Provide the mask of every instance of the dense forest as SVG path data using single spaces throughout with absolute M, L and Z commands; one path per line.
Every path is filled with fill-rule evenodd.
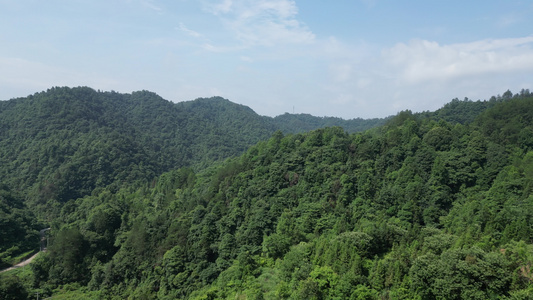
M 123 183 L 151 180 L 165 172 L 179 167 L 191 167 L 196 170 L 203 169 L 216 161 L 244 153 L 247 148 L 260 141 L 268 138 L 277 130 L 299 132 L 324 127 L 323 118 L 309 117 L 306 124 L 299 123 L 300 127 L 288 125 L 273 118 L 259 116 L 249 108 L 218 97 L 178 103 L 172 103 L 150 92 L 145 91 L 123 94 L 112 92 L 100 92 L 86 87 L 74 88 L 52 88 L 52 89 L 26 97 L 0 102 L 0 175 L 7 186 L 24 192 L 32 206 L 38 206 L 48 213 L 55 213 L 61 203 L 90 194 L 96 188 L 113 186 L 117 188 Z M 377 123 L 371 121 L 364 126 L 364 121 L 358 120 L 359 128 L 366 129 Z M 352 122 L 338 119 L 339 124 Z
M 346 120 L 334 117 L 318 117 L 307 114 L 292 114 L 286 113 L 273 118 L 273 120 L 280 131 L 284 133 L 302 133 L 320 128 L 333 127 L 342 127 L 346 132 L 351 133 L 359 132 L 385 124 L 388 118 L 378 119 L 380 118 L 369 119 L 355 118 L 357 119 Z
M 244 152 L 248 147 L 270 136 L 276 129 L 248 108 L 220 98 L 204 99 L 176 104 L 165 100 L 153 93 L 145 91 L 128 94 L 95 91 L 89 88 L 55 88 L 24 98 L 0 102 L 0 175 L 3 179 L 3 183 L 13 188 L 24 191 L 31 205 L 44 207 L 47 212 L 67 201 L 89 194 L 96 188 L 113 186 L 117 188 L 122 183 L 151 180 L 166 171 L 185 166 L 201 168 L 215 161 Z
M 0 274 L 0 297 L 7 299 L 23 299 L 35 293 L 60 299 L 499 299 L 527 299 L 532 292 L 533 239 L 533 97 L 527 89 L 514 96 L 510 91 L 486 101 L 454 100 L 435 112 L 412 113 L 408 110 L 383 120 L 369 120 L 369 125 L 353 122 L 350 132 L 341 127 L 326 127 L 333 118 L 314 118 L 304 115 L 261 117 L 248 108 L 219 98 L 173 104 L 148 91 L 129 94 L 98 92 L 88 88 L 57 88 L 28 97 L 0 102 L 0 174 L 3 180 L 0 189 L 0 259 L 6 259 L 35 247 L 39 226 L 51 226 L 50 247 L 27 268 Z

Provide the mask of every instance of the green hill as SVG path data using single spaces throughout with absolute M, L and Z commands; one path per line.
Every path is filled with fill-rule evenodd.
M 533 291 L 530 267 L 533 262 L 533 194 L 533 98 L 528 92 L 484 101 L 454 101 L 433 113 L 401 112 L 378 127 L 351 135 L 338 126 L 284 136 L 274 118 L 260 117 L 250 109 L 218 97 L 174 104 L 146 91 L 125 94 L 95 91 L 89 88 L 56 88 L 27 97 L 0 102 L 0 174 L 3 184 L 0 190 L 1 259 L 27 249 L 40 225 L 32 216 L 30 210 L 52 227 L 49 251 L 32 263 L 30 272 L 0 274 L 0 299 L 16 293 L 30 295 L 37 291 L 44 296 L 93 299 L 224 299 L 229 298 L 286 299 L 475 299 L 500 298 L 524 299 Z M 305 116 L 313 126 L 325 126 L 313 117 Z
M 185 166 L 202 168 L 214 161 L 243 153 L 248 147 L 269 136 L 275 131 L 274 127 L 249 109 L 220 98 L 202 99 L 187 103 L 174 104 L 146 91 L 123 94 L 111 92 L 98 92 L 88 88 L 54 88 L 48 91 L 23 98 L 0 102 L 0 174 L 4 183 L 14 189 L 24 191 L 30 204 L 49 207 L 55 205 L 49 201 L 61 203 L 90 194 L 94 189 L 112 186 L 116 188 L 125 183 L 129 184 L 139 181 L 149 181 L 166 171 Z
M 23 98 L 0 102 L 0 173 L 3 183 L 14 190 L 22 191 L 29 205 L 42 214 L 55 215 L 65 201 L 91 194 L 94 189 L 108 187 L 116 189 L 125 184 L 150 181 L 164 172 L 181 167 L 192 167 L 197 171 L 210 165 L 214 162 L 243 153 L 248 147 L 271 136 L 275 131 L 288 129 L 272 118 L 259 116 L 249 108 L 218 97 L 179 103 L 172 103 L 151 92 L 144 91 L 127 94 L 96 91 L 87 87 L 71 88 L 55 88 Z M 313 122 L 313 118 L 309 116 L 305 130 L 339 124 Z M 348 122 L 341 119 L 334 119 L 339 122 Z
M 404 111 L 383 126 L 357 134 L 349 134 L 337 127 L 316 130 L 308 133 L 283 135 L 279 132 L 250 148 L 241 156 L 199 172 L 188 169 L 178 169 L 162 175 L 150 186 L 128 187 L 114 191 L 105 189 L 69 203 L 53 224 L 54 238 L 50 251 L 33 264 L 33 284 L 57 294 L 98 298 L 169 299 L 286 299 L 526 299 L 533 291 L 529 267 L 533 262 L 533 184 L 533 143 L 523 137 L 533 129 L 533 97 L 527 95 L 501 101 L 482 113 L 471 124 L 449 123 Z
M 332 127 L 342 127 L 347 133 L 352 133 L 364 131 L 371 128 L 379 126 L 384 124 L 388 118 L 380 119 L 376 118 L 372 119 L 363 119 L 359 118 L 348 120 L 332 117 L 318 117 L 307 114 L 292 114 L 286 113 L 284 114 L 273 118 L 274 122 L 283 133 L 302 133 L 321 128 Z
M 143 91 L 126 94 L 96 91 L 87 87 L 69 88 L 57 87 L 26 97 L 0 102 L 0 166 L 2 213 L 0 220 L 5 237 L 0 240 L 0 259 L 8 260 L 12 257 L 35 248 L 36 243 L 30 241 L 35 239 L 42 223 L 50 223 L 62 210 L 65 203 L 104 189 L 116 191 L 121 187 L 151 182 L 164 172 L 183 167 L 189 167 L 200 170 L 226 158 L 242 154 L 252 145 L 268 138 L 280 127 L 271 118 L 259 116 L 249 108 L 218 97 L 179 103 L 172 103 L 151 92 Z M 12 202 L 13 193 L 18 194 Z

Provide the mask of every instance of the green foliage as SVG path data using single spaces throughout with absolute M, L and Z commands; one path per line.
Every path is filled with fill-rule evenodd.
M 34 287 L 59 293 L 69 288 L 89 297 L 125 299 L 465 299 L 523 298 L 531 291 L 532 281 L 533 153 L 518 131 L 509 129 L 517 138 L 504 139 L 489 127 L 499 122 L 497 110 L 514 112 L 507 117 L 519 120 L 524 128 L 530 127 L 529 110 L 523 112 L 506 106 L 528 106 L 531 96 L 511 96 L 482 113 L 477 104 L 464 104 L 477 109 L 461 117 L 467 121 L 479 114 L 477 122 L 448 122 L 435 116 L 403 112 L 380 127 L 357 134 L 349 134 L 337 127 L 285 135 L 280 131 L 235 157 L 201 170 L 193 168 L 174 169 L 144 183 L 101 186 L 82 197 L 64 202 L 52 226 L 52 247 L 32 265 Z M 177 105 L 191 111 L 204 107 L 224 108 L 224 102 L 205 100 Z M 217 124 L 219 117 L 201 108 L 196 114 Z M 143 100 L 151 94 L 137 94 L 137 111 L 152 102 Z M 235 111 L 244 114 L 248 111 L 241 107 Z M 139 125 L 149 121 L 137 118 Z
M 332 117 L 317 117 L 306 114 L 293 114 L 285 113 L 272 119 L 279 129 L 285 133 L 301 133 L 327 127 L 341 127 L 348 132 L 352 133 L 365 131 L 365 130 L 382 125 L 386 122 L 388 118 L 380 119 L 376 118 L 372 119 L 363 119 L 359 118 L 348 120 Z
M 251 145 L 267 137 L 276 130 L 274 125 L 244 106 L 233 104 L 221 98 L 199 99 L 191 102 L 174 104 L 146 91 L 123 94 L 112 92 L 98 92 L 86 87 L 72 88 L 52 88 L 51 90 L 26 97 L 2 102 L 0 113 L 0 175 L 5 183 L 15 190 L 23 190 L 31 205 L 40 216 L 49 220 L 58 212 L 55 206 L 91 194 L 95 188 L 107 188 L 114 190 L 124 184 L 131 184 L 137 181 L 149 181 L 166 171 L 185 166 L 203 167 L 217 160 L 242 153 Z
M 473 101 L 467 98 L 460 100 L 456 98 L 451 101 L 438 110 L 433 113 L 423 113 L 423 115 L 427 115 L 437 120 L 442 120 L 451 123 L 469 124 L 475 120 L 479 114 L 483 113 L 484 111 L 493 107 L 504 100 L 502 97 L 493 97 L 488 101 Z
M 410 271 L 410 277 L 412 281 L 412 287 L 424 298 L 430 299 L 434 298 L 457 299 L 489 299 L 498 296 L 507 296 L 510 288 L 511 280 L 511 273 L 509 269 L 509 262 L 505 256 L 495 252 L 487 253 L 475 247 L 468 249 L 449 250 L 438 256 L 433 255 L 421 256 L 415 261 Z
M 28 293 L 21 282 L 18 276 L 2 276 L 0 282 L 0 298 L 7 300 L 15 300 L 22 299 L 20 300 L 28 299 Z
M 249 147 L 280 129 L 290 132 L 284 124 L 276 119 L 259 116 L 249 108 L 218 97 L 203 98 L 188 102 L 172 103 L 151 92 L 143 91 L 126 94 L 96 91 L 86 87 L 71 88 L 57 87 L 27 97 L 0 102 L 0 176 L 11 189 L 24 191 L 24 196 L 37 215 L 48 222 L 54 218 L 64 203 L 89 195 L 97 188 L 105 188 L 114 191 L 124 185 L 150 181 L 165 172 L 182 167 L 192 167 L 198 170 L 206 168 L 214 162 L 243 153 Z M 349 125 L 351 121 L 337 120 L 316 123 L 309 117 L 305 122 L 313 129 L 335 125 Z M 379 119 L 372 121 L 355 130 L 362 130 L 379 124 Z M 359 124 L 366 124 L 367 120 L 356 120 Z
M 532 135 L 533 107 L 530 94 L 522 94 L 497 104 L 493 109 L 485 111 L 474 123 L 479 126 L 484 134 L 490 138 L 493 142 L 510 145 L 516 145 L 522 148 L 528 149 L 532 149 L 533 145 Z
M 53 244 L 50 248 L 50 258 L 52 262 L 52 266 L 50 269 L 50 278 L 59 283 L 79 282 L 84 283 L 88 283 L 87 270 L 84 260 L 87 249 L 87 243 L 82 234 L 77 229 L 73 228 L 74 229 L 64 229 L 57 234 L 53 240 Z
M 13 259 L 24 252 L 37 250 L 39 246 L 39 235 L 38 230 L 42 228 L 31 211 L 25 206 L 21 198 L 9 190 L 6 186 L 0 185 L 0 269 L 6 268 L 12 264 L 19 262 Z

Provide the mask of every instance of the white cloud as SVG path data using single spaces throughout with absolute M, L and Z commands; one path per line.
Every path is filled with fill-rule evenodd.
M 162 12 L 163 10 L 162 8 L 153 3 L 153 0 L 141 0 L 140 2 L 143 6 L 148 8 L 157 12 Z
M 439 80 L 452 80 L 489 73 L 504 73 L 522 70 L 533 69 L 533 35 L 532 37 L 491 40 L 485 40 L 461 44 L 441 45 L 437 43 L 423 40 L 414 40 L 406 44 L 400 43 L 389 49 L 383 51 L 383 58 L 386 66 L 393 75 L 398 78 L 398 84 L 418 84 L 424 82 Z
M 199 33 L 186 27 L 183 23 L 180 22 L 178 27 L 176 28 L 178 29 L 185 33 L 189 35 L 198 38 L 203 36 Z
M 323 99 L 322 108 L 312 114 L 339 115 L 339 111 L 347 118 L 358 116 L 371 117 L 392 115 L 401 110 L 410 109 L 414 111 L 431 110 L 437 109 L 454 98 L 487 99 L 508 89 L 516 93 L 523 88 L 531 88 L 531 79 L 533 75 L 533 36 L 518 38 L 482 40 L 458 44 L 440 44 L 436 42 L 424 40 L 416 40 L 406 43 L 400 43 L 380 51 L 369 45 L 343 43 L 333 38 L 322 43 L 325 75 L 314 93 Z
M 225 25 L 232 33 L 234 38 L 236 39 L 246 47 L 261 46 L 275 46 L 285 44 L 295 44 L 310 43 L 314 41 L 315 35 L 303 24 L 297 20 L 298 10 L 294 1 L 288 0 L 245 0 L 236 2 L 228 0 L 207 3 L 206 7 L 209 12 L 220 17 Z
M 336 64 L 330 66 L 330 71 L 335 81 L 341 82 L 345 82 L 351 79 L 352 75 L 352 65 L 348 64 Z
M 207 51 L 215 53 L 225 53 L 238 51 L 243 49 L 243 46 L 234 46 L 216 45 L 212 42 L 211 41 L 207 41 L 201 45 L 201 48 Z
M 214 4 L 210 3 L 206 3 L 205 5 L 206 9 L 216 15 L 223 14 L 230 12 L 231 8 L 232 8 L 233 2 L 232 0 L 222 0 L 224 1 Z

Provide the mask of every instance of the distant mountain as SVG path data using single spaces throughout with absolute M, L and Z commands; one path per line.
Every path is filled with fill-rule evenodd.
M 287 113 L 273 118 L 274 123 L 283 133 L 302 133 L 321 128 L 332 127 L 342 127 L 346 132 L 351 133 L 359 132 L 382 125 L 390 118 L 383 118 L 363 119 L 359 118 L 347 120 L 334 117 L 318 117 L 307 114 L 292 114 Z
M 217 160 L 242 153 L 250 146 L 269 137 L 277 129 L 270 121 L 258 115 L 247 107 L 235 104 L 221 98 L 199 99 L 194 101 L 176 104 L 163 99 L 156 94 L 146 91 L 123 94 L 112 92 L 99 92 L 86 87 L 72 88 L 63 87 L 52 89 L 23 98 L 0 102 L 0 174 L 3 183 L 15 190 L 25 191 L 28 202 L 39 207 L 51 201 L 61 203 L 90 194 L 96 187 L 119 186 L 125 183 L 151 180 L 165 171 L 186 166 L 202 168 Z
M 0 298 L 40 291 L 45 295 L 67 293 L 66 298 L 193 298 L 274 298 L 317 299 L 361 297 L 374 300 L 383 297 L 417 299 L 446 298 L 452 290 L 454 299 L 524 296 L 531 291 L 533 223 L 533 97 L 527 90 L 513 96 L 509 91 L 488 101 L 454 100 L 435 112 L 413 113 L 407 110 L 385 120 L 347 120 L 288 114 L 274 118 L 259 116 L 251 109 L 218 97 L 173 104 L 148 91 L 124 94 L 81 88 L 55 88 L 26 97 L 0 102 L 0 266 L 8 266 L 30 253 L 42 226 L 51 226 L 51 245 L 48 252 L 35 261 L 25 280 L 3 273 L 0 277 Z M 338 125 L 356 130 L 383 124 L 363 132 L 350 135 Z M 299 132 L 325 126 L 329 128 L 285 135 L 281 132 Z
M 490 104 L 491 108 L 478 111 L 483 102 L 453 103 L 476 109 L 459 114 L 468 123 L 445 121 L 437 115 L 402 112 L 383 125 L 361 133 L 349 134 L 337 127 L 284 135 L 279 132 L 249 148 L 244 154 L 198 172 L 185 168 L 164 173 L 151 184 L 112 191 L 105 189 L 95 191 L 92 195 L 68 203 L 53 224 L 53 241 L 49 251 L 32 265 L 33 283 L 26 288 L 30 296 L 37 288 L 47 297 L 66 299 L 454 299 L 529 299 L 532 293 L 533 237 L 533 95 L 518 96 Z M 0 286 L 8 281 L 0 277 Z
M 320 128 L 339 126 L 349 133 L 361 131 L 384 124 L 391 119 L 357 119 L 347 120 L 331 117 L 316 117 L 306 114 L 286 114 L 271 118 L 258 115 L 248 107 L 236 104 L 220 97 L 202 98 L 186 102 L 172 103 L 151 92 L 143 91 L 126 94 L 96 91 L 87 87 L 57 87 L 26 97 L 0 102 L 0 175 L 4 184 L 14 191 L 21 191 L 35 210 L 42 213 L 51 209 L 57 211 L 61 206 L 54 206 L 48 202 L 63 203 L 92 193 L 95 188 L 115 187 L 139 181 L 149 181 L 166 171 L 182 167 L 191 167 L 197 170 L 210 166 L 214 162 L 243 153 L 248 147 L 268 138 L 277 130 L 287 133 L 302 133 Z M 487 102 L 476 102 L 455 100 L 438 111 L 422 113 L 422 117 L 462 123 L 471 122 L 476 116 L 503 98 L 499 97 Z
M 466 98 L 464 100 L 454 99 L 453 100 L 434 112 L 424 112 L 417 114 L 421 116 L 431 118 L 438 121 L 441 120 L 452 123 L 467 124 L 472 122 L 484 111 L 493 107 L 499 103 L 510 99 L 513 97 L 512 93 L 508 91 L 503 96 L 493 97 L 489 100 L 483 100 L 473 101 Z
M 341 118 L 333 117 L 319 117 L 306 114 L 292 114 L 287 113 L 274 117 L 272 120 L 276 127 L 284 133 L 302 133 L 321 128 L 332 127 L 341 127 L 348 133 L 352 133 L 361 132 L 366 130 L 384 125 L 391 121 L 396 122 L 400 119 L 391 116 L 384 118 L 376 118 L 366 119 L 358 118 L 346 120 Z M 418 117 L 431 119 L 437 121 L 441 120 L 455 124 L 467 124 L 473 122 L 477 116 L 501 102 L 510 99 L 515 96 L 509 90 L 501 96 L 494 96 L 489 100 L 479 101 L 473 101 L 467 98 L 463 100 L 455 99 L 448 103 L 438 110 L 432 112 L 428 111 L 415 113 Z M 523 90 L 519 95 L 528 94 L 529 90 Z

